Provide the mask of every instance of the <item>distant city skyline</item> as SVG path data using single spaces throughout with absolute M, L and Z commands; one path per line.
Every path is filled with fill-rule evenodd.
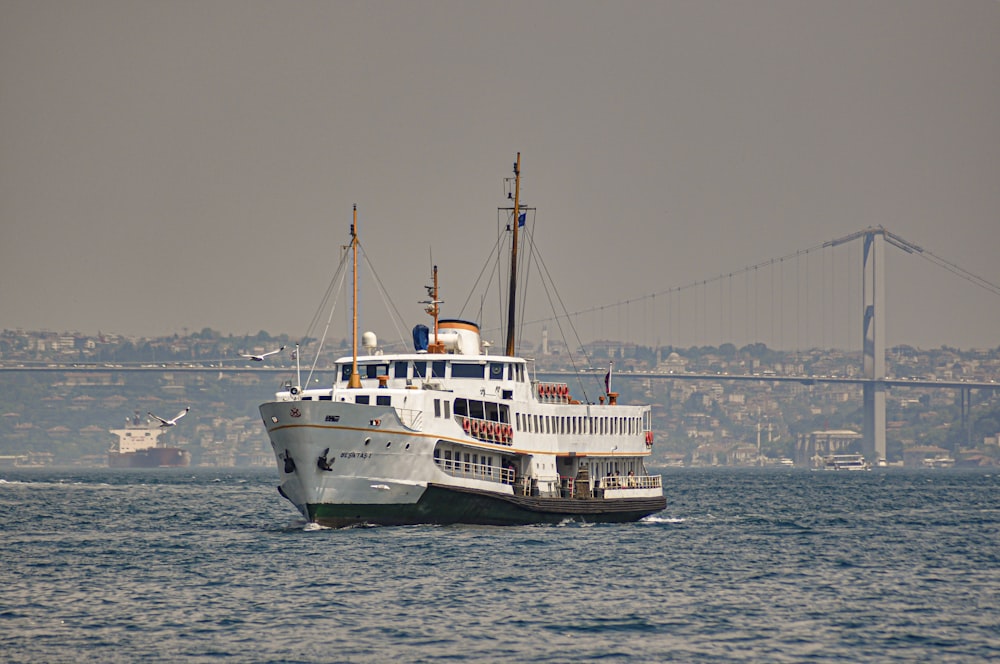
M 994 284 L 1000 284 L 1000 48 L 1000 3 L 990 0 L 942 3 L 931 0 L 606 3 L 588 0 L 481 4 L 454 1 L 296 4 L 228 0 L 191 4 L 95 0 L 89 3 L 7 1 L 0 9 L 0 328 L 159 336 L 210 328 L 228 335 L 304 334 L 334 272 L 357 203 L 362 243 L 408 327 L 426 320 L 420 304 L 432 261 L 440 266 L 445 312 L 495 325 L 497 301 L 482 301 L 483 314 L 460 310 L 497 234 L 497 207 L 517 151 L 522 152 L 523 200 L 538 210 L 531 230 L 568 313 L 580 313 L 581 341 L 614 337 L 645 345 L 765 344 L 784 349 L 823 344 L 851 349 L 860 345 L 860 310 L 836 294 L 826 304 L 815 294 L 840 281 L 849 295 L 860 290 L 856 255 L 814 253 L 749 282 L 723 278 L 684 304 L 661 294 L 804 250 L 879 224 Z M 887 345 L 1000 347 L 1000 297 L 906 253 L 887 249 Z M 381 295 L 369 279 L 364 286 L 363 325 L 387 336 L 398 332 L 379 311 Z M 338 338 L 347 331 L 344 315 L 332 320 Z M 528 282 L 540 305 L 551 294 Z M 541 322 L 523 331 L 539 340 Z M 552 316 L 528 308 L 529 321 Z

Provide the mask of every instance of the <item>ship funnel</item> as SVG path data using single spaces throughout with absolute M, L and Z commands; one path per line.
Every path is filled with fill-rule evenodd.
M 442 344 L 447 352 L 458 354 L 473 355 L 480 355 L 480 330 L 478 325 L 472 322 L 454 319 L 440 320 L 438 326 L 438 333 L 434 341 Z

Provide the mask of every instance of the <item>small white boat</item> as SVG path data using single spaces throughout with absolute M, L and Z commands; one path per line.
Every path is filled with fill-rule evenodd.
M 947 456 L 940 455 L 935 457 L 923 459 L 922 466 L 926 468 L 952 468 L 955 464 L 955 459 Z
M 823 468 L 826 470 L 839 470 L 858 471 L 871 470 L 871 465 L 862 454 L 835 454 L 824 457 L 823 462 Z

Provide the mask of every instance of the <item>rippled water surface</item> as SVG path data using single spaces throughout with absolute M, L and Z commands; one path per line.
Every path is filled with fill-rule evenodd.
M 158 471 L 0 470 L 0 659 L 7 662 L 244 661 L 248 662 L 429 661 L 749 661 L 984 662 L 1000 658 L 1000 481 L 995 471 L 957 470 L 839 473 L 778 470 L 665 470 L 668 510 L 637 524 L 521 527 L 408 527 L 331 530 L 308 527 L 275 491 L 275 471 L 162 470 Z

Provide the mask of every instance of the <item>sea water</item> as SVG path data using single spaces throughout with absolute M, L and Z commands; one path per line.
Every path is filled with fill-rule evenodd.
M 491 662 L 669 661 L 688 662 L 985 662 L 1000 659 L 1000 474 L 995 470 L 878 470 L 871 472 L 814 472 L 786 469 L 668 469 L 663 471 L 667 510 L 633 524 L 518 527 L 430 526 L 324 529 L 306 524 L 276 491 L 277 470 L 7 470 L 0 471 L 0 660 L 7 662 L 386 662 L 486 661 Z

